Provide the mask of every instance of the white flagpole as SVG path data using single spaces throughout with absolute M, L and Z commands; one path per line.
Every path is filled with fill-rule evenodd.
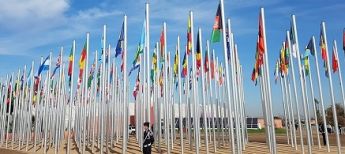
M 296 143 L 294 139 L 295 139 L 295 135 L 294 122 L 294 115 L 293 108 L 291 106 L 291 98 L 289 94 L 289 89 L 287 83 L 287 75 L 285 75 L 284 78 L 284 87 L 285 87 L 284 89 L 286 101 L 287 112 L 288 116 L 288 121 L 286 127 L 288 132 L 289 131 L 290 131 L 290 135 L 291 147 L 295 147 L 295 143 Z
M 301 86 L 302 90 L 302 95 L 303 107 L 305 120 L 307 133 L 308 152 L 309 153 L 313 152 L 312 151 L 311 147 L 310 132 L 309 123 L 306 100 L 306 95 L 304 90 L 302 89 L 305 89 L 304 84 L 304 78 L 305 76 L 302 70 L 302 68 L 300 56 L 299 47 L 297 31 L 296 26 L 295 15 L 292 15 L 292 24 L 294 31 L 293 31 L 294 33 L 296 45 L 297 54 L 298 66 L 300 81 Z
M 224 25 L 225 26 L 224 1 L 222 0 L 220 0 L 221 10 L 221 15 L 222 19 L 221 19 L 223 27 L 222 29 L 223 41 L 224 60 L 225 64 L 225 75 L 226 91 L 227 92 L 226 96 L 226 101 L 228 101 L 229 107 L 230 128 L 231 128 L 230 130 L 232 142 L 231 143 L 231 148 L 233 153 L 235 152 L 235 148 L 234 137 L 233 133 L 232 116 L 231 112 L 232 112 L 231 104 L 230 99 L 231 101 L 230 94 L 230 77 L 229 68 L 228 59 L 227 59 L 229 55 L 228 55 L 227 51 L 226 42 L 225 35 L 226 37 L 225 29 Z M 228 27 L 230 30 L 230 20 L 228 20 Z
M 205 85 L 205 79 L 204 66 L 205 65 L 201 64 L 201 75 L 202 91 L 202 95 L 203 111 L 204 123 L 205 139 L 206 153 L 209 153 L 209 149 L 208 142 L 209 144 L 208 137 L 208 131 L 207 122 L 206 111 L 206 107 L 205 102 L 206 104 Z M 200 54 L 203 55 L 202 40 L 202 32 L 200 28 L 199 27 L 199 32 L 200 36 L 199 39 L 200 45 L 199 43 L 200 47 L 199 47 L 200 49 Z M 203 59 L 201 55 L 201 62 L 203 62 Z
M 84 100 L 82 105 L 84 109 L 83 110 L 83 140 L 82 153 L 85 153 L 86 143 L 86 122 L 87 118 L 86 115 L 86 111 L 88 103 L 88 71 L 89 49 L 89 39 L 90 35 L 88 32 L 86 35 L 86 57 L 85 61 L 86 61 L 84 68 L 84 81 L 83 79 L 84 85 L 84 98 L 81 98 Z M 103 48 L 104 52 L 103 51 L 104 56 L 106 54 L 105 50 L 107 49 Z M 105 42 L 105 35 L 104 37 L 104 44 Z M 104 60 L 105 62 L 105 59 Z
M 178 63 L 177 61 L 178 66 L 178 70 L 177 74 L 178 78 L 178 86 L 179 90 L 178 88 L 179 97 L 178 95 L 179 99 L 179 123 L 180 137 L 180 141 L 181 153 L 183 154 L 184 152 L 183 134 L 183 126 L 182 119 L 183 121 L 181 110 L 182 112 L 182 95 L 181 74 L 180 76 L 181 70 L 181 66 L 183 65 L 180 65 L 180 53 L 183 53 L 181 52 L 180 51 L 180 38 L 178 35 L 177 42 L 177 51 L 179 52 L 178 55 Z
M 210 79 L 210 87 L 211 109 L 212 124 L 213 136 L 213 141 L 214 151 L 212 152 L 216 153 L 217 149 L 216 133 L 214 132 L 216 132 L 215 127 L 215 120 L 214 120 L 216 116 L 215 115 L 214 110 L 214 106 L 216 105 L 214 100 L 216 99 L 216 80 L 215 73 L 217 72 L 214 72 L 214 80 L 213 85 L 214 83 L 214 89 L 212 89 L 212 83 Z M 213 61 L 214 69 L 212 70 L 216 71 L 217 69 L 215 57 L 215 52 L 214 50 L 212 51 L 213 57 Z M 212 96 L 212 91 L 215 90 L 214 99 Z
M 149 19 L 149 3 L 146 3 L 146 12 L 145 10 L 146 16 L 146 27 L 145 25 L 146 31 L 146 42 L 145 40 L 146 46 L 146 78 L 147 86 L 146 90 L 147 104 L 147 121 L 152 125 L 153 122 L 150 117 L 152 113 L 149 112 L 151 112 L 150 107 L 151 109 L 150 93 L 151 95 L 150 88 L 150 70 L 149 63 L 150 45 L 150 38 Z
M 71 82 L 70 88 L 69 105 L 68 128 L 67 147 L 66 152 L 68 154 L 70 154 L 70 150 L 71 134 L 72 116 L 72 112 L 73 106 L 72 104 L 74 104 L 73 89 L 74 73 L 73 69 L 74 70 L 75 48 L 76 43 L 74 39 L 72 47 L 72 65 Z M 75 132 L 75 127 L 74 130 Z
M 345 98 L 343 84 L 342 79 L 341 68 L 338 55 L 337 44 L 335 39 L 333 42 L 334 43 L 333 46 L 334 49 L 333 49 L 335 53 L 335 56 L 337 60 L 338 65 L 338 69 L 339 73 L 338 71 L 340 85 L 341 89 L 342 96 L 342 100 L 344 108 L 344 112 L 345 110 Z
M 313 43 L 313 48 L 315 52 L 314 59 L 315 59 L 315 63 L 317 72 L 318 85 L 319 89 L 319 93 L 321 105 L 321 109 L 323 125 L 323 130 L 325 130 L 325 134 L 326 140 L 327 151 L 330 152 L 330 148 L 329 144 L 328 133 L 326 125 L 325 106 L 324 108 L 323 94 L 321 82 L 319 69 L 317 53 L 316 48 L 315 42 L 315 38 L 313 35 L 312 39 Z
M 330 92 L 332 104 L 333 117 L 334 123 L 336 134 L 337 147 L 338 153 L 341 153 L 341 146 L 340 142 L 339 131 L 337 115 L 335 104 L 335 102 L 333 90 L 333 86 L 332 75 L 330 72 L 330 66 L 329 59 L 328 48 L 327 37 L 326 33 L 325 22 L 323 22 L 321 23 L 323 34 L 324 32 L 324 36 L 326 52 L 327 62 L 328 76 L 330 87 Z
M 293 61 L 292 56 L 290 56 L 289 60 L 291 65 L 292 79 L 293 79 L 294 91 L 295 104 L 297 113 L 298 121 L 298 125 L 300 136 L 300 138 L 301 150 L 303 154 L 304 152 L 303 134 L 301 120 L 300 116 L 300 112 L 298 102 L 297 87 L 295 76 L 294 62 Z M 286 34 L 289 46 L 290 52 L 292 49 L 292 48 L 290 40 L 290 32 L 288 31 L 287 30 Z M 295 148 L 295 150 L 297 150 L 297 146 Z M 297 144 L 297 142 L 296 141 L 296 146 Z
M 26 151 L 28 151 L 29 141 L 29 137 L 31 142 L 32 138 L 32 130 L 31 132 L 32 121 L 31 123 L 32 117 L 32 113 L 31 109 L 32 110 L 33 101 L 32 97 L 33 99 L 33 93 L 34 81 L 34 77 L 33 73 L 34 75 L 33 69 L 34 71 L 34 61 L 32 61 L 31 68 L 30 85 L 29 107 L 29 111 L 28 115 L 30 115 L 30 117 L 28 119 L 27 123 L 28 127 L 26 139 Z
M 266 74 L 267 89 L 268 95 L 268 101 L 269 111 L 268 111 L 270 119 L 270 124 L 272 128 L 273 128 L 271 134 L 272 132 L 272 144 L 271 142 L 273 150 L 272 153 L 277 153 L 276 148 L 276 141 L 275 134 L 274 123 L 272 109 L 271 89 L 270 84 L 269 68 L 268 63 L 269 63 L 268 58 L 268 54 L 266 38 L 265 21 L 264 9 L 262 7 L 261 9 L 261 17 L 263 30 L 264 38 L 264 45 L 266 50 L 264 56 L 265 54 L 265 69 L 263 69 L 267 71 L 263 72 Z
M 126 88 L 127 84 L 127 17 L 125 14 L 124 19 L 124 49 L 123 53 L 124 58 L 123 59 L 124 63 L 123 70 L 124 79 L 123 86 L 123 106 L 123 138 L 122 149 L 122 153 L 126 153 L 127 149 L 127 142 L 128 126 L 126 126 L 127 116 L 126 112 L 127 110 L 127 92 Z
M 315 122 L 316 128 L 315 132 L 316 130 L 317 139 L 318 147 L 320 150 L 321 146 L 320 141 L 319 130 L 318 119 L 316 111 L 316 107 L 314 99 L 315 99 L 313 87 L 312 74 L 310 69 L 309 72 L 309 82 L 311 91 L 311 95 L 312 97 L 311 102 L 313 107 Z
M 279 77 L 281 90 L 282 96 L 283 112 L 284 112 L 285 124 L 286 129 L 288 129 L 287 125 L 288 127 L 288 125 L 287 121 L 291 119 L 289 119 L 287 117 L 287 112 L 286 114 L 287 109 L 285 104 L 286 104 L 285 94 L 284 89 L 283 81 L 283 77 Z M 286 135 L 287 143 L 290 144 L 289 139 L 289 132 L 290 131 L 286 130 Z M 279 64 L 280 66 L 280 63 Z

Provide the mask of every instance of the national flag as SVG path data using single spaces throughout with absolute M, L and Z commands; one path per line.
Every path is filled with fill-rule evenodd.
M 188 72 L 187 64 L 187 60 L 186 55 L 187 57 L 187 52 L 185 52 L 184 57 L 182 63 L 182 68 L 181 77 L 184 78 L 187 76 L 187 70 Z
M 129 76 L 130 76 L 132 72 L 140 67 L 140 56 L 138 55 L 135 60 L 134 60 L 132 64 L 133 64 L 133 65 L 129 72 Z
M 59 55 L 57 59 L 56 66 L 53 71 L 52 76 L 51 74 L 51 78 L 53 78 L 58 68 L 59 69 L 61 65 L 61 55 Z
M 192 42 L 191 38 L 192 40 L 191 29 L 191 20 L 189 15 L 188 19 L 188 23 L 187 27 L 188 25 L 187 30 L 187 50 L 186 51 L 188 55 L 190 55 L 192 47 L 192 43 L 191 40 Z
M 96 59 L 91 66 L 88 79 L 88 81 L 87 85 L 89 89 L 91 86 L 92 81 L 94 77 L 94 73 L 96 68 L 95 69 L 96 65 L 95 67 L 95 63 Z
M 220 65 L 218 69 L 219 73 L 219 78 L 218 82 L 219 80 L 219 85 L 222 85 L 224 81 L 224 77 L 223 70 L 222 66 Z
M 305 49 L 307 51 L 312 55 L 315 56 L 314 44 L 312 38 L 311 38 L 308 44 Z
M 212 43 L 219 42 L 220 42 L 221 32 L 222 27 L 223 29 L 222 21 L 221 6 L 219 3 L 217 10 L 214 22 L 212 33 L 211 39 Z
M 81 83 L 83 76 L 83 72 L 85 68 L 86 55 L 86 51 L 87 43 L 85 42 L 83 49 L 81 53 L 80 59 L 79 62 L 79 70 L 80 68 L 79 73 L 79 84 Z
M 199 37 L 200 39 L 200 35 L 198 32 L 197 37 L 196 52 L 196 64 L 197 70 L 199 70 L 201 66 L 202 62 L 201 61 L 201 55 L 202 57 L 201 52 L 200 45 L 200 41 Z
M 207 53 L 208 52 L 205 52 L 205 56 L 204 69 L 204 70 L 206 74 L 209 70 L 209 59 Z
M 226 30 L 225 34 L 226 32 L 226 39 L 225 37 L 226 41 L 227 55 L 228 62 L 230 59 L 230 32 L 228 28 L 226 27 L 225 31 Z
M 152 59 L 152 66 L 150 76 L 152 82 L 154 82 L 155 75 L 157 71 L 157 56 L 156 51 L 157 53 L 157 48 L 156 46 L 153 52 Z
M 115 53 L 115 57 L 117 57 L 122 54 L 124 45 L 124 23 L 122 23 L 121 33 L 120 33 L 116 48 Z
M 277 60 L 275 66 L 275 70 L 274 68 L 275 72 L 274 70 L 275 84 L 276 84 L 279 77 L 279 67 L 280 63 L 279 65 L 279 60 Z
M 140 75 L 139 71 L 137 77 L 136 81 L 135 86 L 133 90 L 133 94 L 135 101 L 137 96 L 138 91 L 139 93 L 140 83 L 139 73 Z
M 177 48 L 176 49 L 176 53 L 174 59 L 173 71 L 175 79 L 178 75 L 178 73 L 179 65 L 178 60 L 179 52 Z
M 73 59 L 74 55 L 73 54 L 73 48 L 71 48 L 70 54 L 68 59 L 69 61 L 68 71 L 69 81 L 69 86 L 71 86 L 71 79 L 72 73 L 73 69 L 72 71 Z
M 309 60 L 309 56 L 305 57 L 304 57 L 303 61 L 304 59 L 304 63 L 305 75 L 308 76 L 309 76 L 310 72 L 310 65 Z
M 260 11 L 259 20 L 259 26 L 258 39 L 257 48 L 260 54 L 264 54 L 265 50 L 265 48 L 264 43 L 265 45 L 264 38 L 263 26 L 262 15 Z
M 321 57 L 324 62 L 324 65 L 323 65 L 325 69 L 325 73 L 326 77 L 328 77 L 329 69 L 328 71 L 327 60 L 327 55 L 326 51 L 325 38 L 323 30 L 321 28 L 320 33 L 320 40 L 319 44 L 321 49 Z
M 287 70 L 289 69 L 290 63 L 290 55 L 291 57 L 290 52 L 289 46 L 287 38 L 288 39 L 286 36 L 285 47 L 285 62 Z
M 210 65 L 211 75 L 211 79 L 214 79 L 215 75 L 215 68 L 214 57 L 213 53 L 211 54 Z
M 50 62 L 49 57 L 48 55 L 46 58 L 40 66 L 38 70 L 38 72 L 36 76 L 37 77 L 39 77 L 42 72 L 43 71 L 48 70 L 50 66 Z
M 339 69 L 339 64 L 337 55 L 335 49 L 335 47 L 333 47 L 332 62 L 332 67 L 333 73 L 336 73 Z
M 290 36 L 291 48 L 293 49 L 291 49 L 293 57 L 295 57 L 296 59 L 297 55 L 297 51 L 296 46 L 297 46 L 295 37 L 294 32 L 293 24 L 292 26 L 291 24 L 290 31 Z
M 288 73 L 286 65 L 285 50 L 285 46 L 284 42 L 281 48 L 280 55 L 280 68 L 282 75 L 283 76 L 287 75 L 287 71 Z
M 164 29 L 162 29 L 160 37 L 160 61 L 164 62 L 164 57 L 165 57 L 164 53 L 165 45 L 165 36 Z

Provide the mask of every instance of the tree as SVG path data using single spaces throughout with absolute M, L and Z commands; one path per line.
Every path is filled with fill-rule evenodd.
M 339 126 L 344 127 L 345 125 L 345 120 L 344 109 L 342 105 L 338 104 L 336 104 L 336 108 L 338 123 Z M 326 112 L 326 117 L 327 123 L 332 125 L 333 127 L 334 125 L 333 114 L 333 110 L 331 105 L 330 107 L 327 108 L 325 112 Z

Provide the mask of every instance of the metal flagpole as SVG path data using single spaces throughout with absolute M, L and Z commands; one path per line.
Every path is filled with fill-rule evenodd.
M 177 72 L 178 80 L 178 86 L 179 90 L 178 88 L 179 97 L 178 95 L 179 99 L 179 123 L 180 137 L 180 141 L 181 153 L 183 154 L 184 152 L 183 134 L 183 124 L 182 119 L 183 121 L 181 110 L 182 112 L 182 94 L 181 75 L 179 75 L 180 71 L 181 73 L 180 57 L 180 53 L 178 53 L 178 63 L 177 61 L 178 67 L 178 73 Z M 180 38 L 178 35 L 177 42 L 177 51 L 180 52 Z
M 287 75 L 285 75 L 284 80 L 284 87 L 285 87 L 284 89 L 286 101 L 286 105 L 288 112 L 288 125 L 285 126 L 289 129 L 290 133 L 291 146 L 294 147 L 295 147 L 296 142 L 295 137 L 294 120 L 294 114 L 293 109 L 291 105 L 291 98 L 289 94 L 289 90 L 286 80 L 287 82 Z
M 28 103 L 29 107 L 29 114 L 28 112 L 29 117 L 27 123 L 28 127 L 26 138 L 26 151 L 28 151 L 29 141 L 29 137 L 31 142 L 32 138 L 32 120 L 31 122 L 32 118 L 32 111 L 33 99 L 33 95 L 34 79 L 33 71 L 34 69 L 34 61 L 32 61 L 31 68 L 30 76 L 31 75 L 30 77 L 29 75 L 30 81 L 30 88 L 29 105 Z
M 333 46 L 333 51 L 336 53 L 334 53 L 337 60 L 338 65 L 338 69 L 339 73 L 338 71 L 340 85 L 341 89 L 342 96 L 342 100 L 344 107 L 344 112 L 345 110 L 345 98 L 343 84 L 342 79 L 341 68 L 338 56 L 338 53 L 336 40 L 334 40 L 333 43 L 334 43 Z
M 314 99 L 315 99 L 313 87 L 312 74 L 310 69 L 309 72 L 309 82 L 311 91 L 311 95 L 312 97 L 311 101 L 313 108 L 315 121 L 316 127 L 316 131 L 315 129 L 317 137 L 318 148 L 320 149 L 321 147 L 320 143 L 319 128 L 318 123 L 318 119 L 316 111 L 316 107 Z
M 327 152 L 330 152 L 329 142 L 328 137 L 328 133 L 326 124 L 327 124 L 326 120 L 325 107 L 323 101 L 322 87 L 321 82 L 320 76 L 319 63 L 317 57 L 317 55 L 315 43 L 315 37 L 313 36 L 312 38 L 313 44 L 314 56 L 316 68 L 317 75 L 317 79 L 318 83 L 319 91 L 321 106 L 321 110 L 323 126 L 323 130 L 325 130 L 326 142 L 327 148 Z
M 269 109 L 269 113 L 268 111 L 271 121 L 270 120 L 271 124 L 270 122 L 271 127 L 273 128 L 271 134 L 272 132 L 272 141 L 273 149 L 272 153 L 277 153 L 276 148 L 276 140 L 275 136 L 274 123 L 272 109 L 272 102 L 271 95 L 270 80 L 269 71 L 268 62 L 269 64 L 268 57 L 268 53 L 266 40 L 265 19 L 264 10 L 265 9 L 261 8 L 261 17 L 263 30 L 264 40 L 264 45 L 266 50 L 265 57 L 265 72 L 267 80 L 266 79 L 267 83 L 268 101 Z
M 213 94 L 212 90 L 213 92 L 211 77 L 211 73 L 214 73 L 210 71 L 212 71 L 212 70 L 210 62 L 208 64 L 208 68 L 210 68 L 208 75 L 209 81 L 208 79 L 209 83 L 209 103 L 211 106 L 211 116 L 209 116 L 213 119 L 211 119 L 213 135 L 213 141 L 214 151 L 213 150 L 214 154 L 216 151 L 216 147 L 215 134 L 214 115 L 214 111 L 213 107 L 214 103 L 213 98 Z M 207 41 L 207 57 L 209 57 L 210 59 L 210 54 L 209 41 Z M 215 68 L 214 67 L 215 60 L 214 53 L 214 49 L 213 52 L 212 56 L 213 66 L 213 72 Z
M 74 70 L 75 48 L 76 43 L 74 39 L 72 46 L 72 64 L 71 79 L 70 90 L 69 103 L 68 124 L 68 129 L 67 134 L 68 132 L 67 142 L 67 146 L 66 153 L 69 154 L 70 154 L 70 150 L 71 150 L 70 146 L 71 138 L 71 133 L 72 117 L 72 110 L 74 102 L 73 91 L 74 71 L 72 70 Z
M 288 83 L 288 88 L 287 92 L 289 96 L 289 106 L 291 111 L 291 115 L 292 125 L 290 125 L 290 129 L 292 129 L 293 135 L 293 141 L 294 145 L 293 148 L 294 146 L 296 151 L 297 149 L 297 140 L 296 136 L 295 121 L 295 117 L 294 110 L 292 102 L 291 90 L 290 79 L 291 78 L 287 79 L 286 79 Z
M 305 88 L 303 83 L 305 74 L 302 71 L 301 61 L 300 56 L 299 47 L 297 31 L 296 26 L 295 15 L 292 15 L 292 21 L 293 31 L 295 39 L 296 45 L 297 54 L 298 66 L 300 81 L 301 86 L 302 90 L 302 95 L 303 107 L 305 120 L 307 133 L 308 152 L 309 153 L 313 152 L 312 151 L 311 147 L 310 134 L 309 124 L 307 108 L 306 99 Z
M 222 28 L 223 42 L 224 59 L 225 65 L 225 77 L 226 89 L 227 94 L 226 95 L 227 97 L 225 101 L 227 101 L 229 106 L 229 111 L 230 125 L 231 139 L 232 139 L 231 143 L 231 147 L 233 154 L 235 151 L 235 147 L 233 131 L 233 127 L 232 120 L 233 120 L 231 112 L 232 110 L 231 104 L 230 99 L 231 101 L 230 94 L 230 79 L 229 66 L 227 58 L 229 56 L 227 52 L 226 42 L 225 35 L 226 37 L 225 28 L 226 27 L 224 27 Z M 220 0 L 221 10 L 221 15 L 222 19 L 221 19 L 223 27 L 224 26 L 225 26 L 224 5 L 224 4 L 223 0 Z M 230 20 L 228 20 L 228 27 L 230 30 Z M 232 96 L 234 96 L 233 94 Z
M 105 84 L 106 77 L 106 67 L 105 69 L 106 61 L 105 51 L 106 49 L 106 25 L 104 25 L 103 28 L 103 40 L 102 44 L 103 48 L 102 59 L 102 87 L 101 104 L 100 102 L 101 110 L 101 123 L 100 136 L 101 134 L 100 141 L 100 153 L 102 154 L 104 151 L 103 147 L 104 137 L 104 127 L 105 129 L 104 122 L 104 105 L 106 104 L 105 95 L 106 91 L 105 93 L 106 87 L 105 89 L 106 83 Z
M 193 119 L 194 123 L 195 147 L 196 154 L 199 154 L 199 143 L 197 141 L 198 132 L 197 127 L 197 117 L 198 119 L 197 114 L 198 103 L 196 101 L 196 83 L 195 79 L 196 75 L 196 66 L 195 61 L 196 63 L 195 56 L 195 51 L 193 45 L 192 45 L 191 49 L 192 53 L 192 84 L 193 98 L 192 96 L 194 103 L 194 114 Z M 193 13 L 194 12 L 190 11 L 191 36 L 191 44 L 195 44 L 194 43 L 194 28 Z
M 279 81 L 280 79 L 280 84 L 282 95 L 282 99 L 283 109 L 285 121 L 285 127 L 288 128 L 288 124 L 287 121 L 291 119 L 286 118 L 288 117 L 287 116 L 286 110 L 287 110 L 286 106 L 286 102 L 284 89 L 283 80 L 284 77 L 278 77 L 280 78 Z M 289 139 L 289 132 L 290 131 L 286 130 L 286 135 L 287 143 L 290 144 Z M 277 75 L 279 76 L 279 74 L 275 74 Z M 281 63 L 277 64 L 280 65 L 280 64 Z
M 149 62 L 150 44 L 150 40 L 149 19 L 149 3 L 146 3 L 146 12 L 145 10 L 146 20 L 146 39 L 145 43 L 146 45 L 146 79 L 147 85 L 146 92 L 147 104 L 147 120 L 152 126 L 153 121 L 151 121 L 150 115 L 152 114 L 150 109 L 151 105 L 150 96 L 151 92 L 150 91 L 150 75 L 149 77 L 150 71 Z
M 332 74 L 330 73 L 330 69 L 328 53 L 327 37 L 325 27 L 325 22 L 322 22 L 322 32 L 324 33 L 325 45 L 327 58 L 328 80 L 329 78 L 330 89 L 332 105 L 333 117 L 335 129 L 336 135 L 337 147 L 338 153 L 341 153 L 341 146 L 340 142 L 339 131 L 337 115 L 335 104 L 335 100 L 333 91 L 333 87 Z
M 306 80 L 307 80 L 306 78 L 307 76 L 305 70 L 305 65 L 302 65 L 303 79 L 303 86 L 305 87 L 304 92 L 305 90 L 305 95 L 306 109 L 307 113 L 306 114 L 306 120 L 310 121 L 309 122 L 309 123 L 310 124 L 305 127 L 309 127 L 310 138 L 311 146 L 315 146 L 314 145 L 311 124 L 310 110 L 309 105 L 311 103 L 309 103 L 307 87 Z
M 205 79 L 204 66 L 205 65 L 201 64 L 201 76 L 202 90 L 202 94 L 203 110 L 203 116 L 204 122 L 203 122 L 205 134 L 205 139 L 206 153 L 209 153 L 209 149 L 208 142 L 209 144 L 208 137 L 208 130 L 207 123 L 206 110 L 206 106 L 205 104 L 206 100 L 205 96 L 206 98 L 205 91 Z M 200 28 L 198 30 L 200 35 L 199 39 L 200 45 L 199 43 L 200 47 L 199 47 L 200 49 L 200 54 L 203 55 L 202 40 L 202 32 Z M 201 55 L 201 62 L 203 62 L 203 59 Z
M 291 66 L 291 70 L 293 82 L 294 88 L 295 107 L 296 107 L 298 122 L 298 126 L 300 135 L 300 139 L 301 149 L 302 153 L 304 153 L 304 144 L 302 127 L 299 108 L 298 102 L 297 87 L 295 76 L 294 62 L 293 61 L 292 57 L 291 55 L 289 59 Z M 290 51 L 293 50 L 290 42 L 290 32 L 288 31 L 287 30 L 286 34 Z M 297 141 L 296 144 L 295 150 L 297 150 Z
M 128 126 L 126 126 L 127 116 L 126 112 L 127 110 L 127 92 L 126 88 L 127 84 L 127 17 L 125 14 L 124 19 L 124 48 L 123 52 L 124 56 L 123 61 L 124 61 L 123 72 L 124 77 L 123 88 L 123 108 L 123 138 L 122 149 L 122 153 L 126 153 L 127 149 L 127 137 L 126 137 L 128 133 Z

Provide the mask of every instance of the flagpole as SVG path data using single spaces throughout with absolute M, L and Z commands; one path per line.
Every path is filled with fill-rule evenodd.
M 345 98 L 343 84 L 342 79 L 341 68 L 338 56 L 337 43 L 335 39 L 333 42 L 334 50 L 338 65 L 338 69 L 339 73 L 338 71 L 340 85 L 341 89 L 342 96 L 342 100 L 344 107 L 344 113 L 345 111 Z
M 181 81 L 182 83 L 181 79 L 181 75 L 178 74 L 181 72 L 180 57 L 180 53 L 179 53 L 178 54 L 178 58 L 177 56 L 178 62 L 177 61 L 178 66 L 178 70 L 177 74 L 178 78 L 178 86 L 179 90 L 178 88 L 179 98 L 179 110 L 180 108 L 179 115 L 179 121 L 180 137 L 180 141 L 181 153 L 183 154 L 184 152 L 183 134 L 183 126 L 182 119 L 183 121 L 181 110 L 182 112 L 182 92 Z M 180 50 L 180 38 L 178 35 L 177 42 L 177 49 L 178 53 Z
M 289 88 L 287 84 L 287 74 L 284 78 L 284 84 L 285 90 L 284 90 L 285 92 L 286 104 L 288 112 L 288 125 L 286 125 L 287 130 L 290 129 L 290 134 L 291 146 L 294 147 L 295 147 L 296 142 L 295 137 L 296 137 L 294 126 L 295 126 L 294 123 L 295 125 L 294 118 L 294 114 L 292 106 L 291 99 L 289 92 Z
M 123 138 L 122 149 L 122 153 L 126 153 L 127 149 L 127 137 L 126 137 L 128 133 L 128 126 L 126 126 L 127 116 L 126 117 L 127 105 L 127 92 L 126 88 L 127 84 L 127 17 L 125 14 L 124 19 L 124 47 L 123 52 L 124 59 L 123 57 L 124 64 L 123 69 L 124 67 L 123 73 L 124 77 L 123 96 L 123 104 L 124 102 L 123 109 Z
M 326 33 L 325 22 L 322 22 L 321 24 L 323 33 L 324 33 L 325 46 L 326 50 L 327 60 L 327 69 L 329 70 L 328 72 L 328 76 L 330 87 L 330 93 L 331 97 L 332 105 L 333 118 L 335 127 L 336 135 L 337 147 L 338 153 L 341 153 L 341 146 L 340 142 L 339 131 L 337 115 L 335 104 L 334 94 L 333 91 L 333 87 L 332 74 L 330 73 L 330 69 L 328 53 L 328 48 L 327 37 Z
M 304 84 L 303 85 L 305 75 L 304 74 L 302 71 L 300 55 L 299 48 L 298 38 L 296 26 L 295 15 L 292 15 L 292 22 L 293 30 L 295 38 L 297 54 L 298 66 L 299 74 L 300 78 L 300 82 L 302 90 L 302 95 L 303 107 L 306 124 L 307 136 L 308 149 L 308 153 L 312 153 L 311 144 L 310 138 L 311 140 L 310 133 L 309 122 L 308 117 L 306 97 L 305 91 L 302 89 L 305 89 Z
M 211 77 L 211 73 L 213 73 L 212 70 L 210 62 L 208 64 L 208 68 L 210 69 L 208 74 L 209 82 L 209 95 L 210 93 L 209 99 L 209 103 L 211 106 L 211 116 L 209 117 L 213 118 L 211 120 L 212 124 L 213 138 L 214 153 L 216 152 L 216 148 L 215 135 L 214 118 L 214 114 L 213 105 L 214 101 L 213 100 L 213 94 L 212 90 L 213 92 Z M 210 57 L 210 55 L 209 51 L 210 53 L 209 41 L 207 41 L 207 57 L 211 58 Z M 213 72 L 215 68 L 214 67 L 214 61 L 215 63 L 214 54 L 214 49 L 213 52 L 212 56 L 213 68 Z
M 315 99 L 313 87 L 312 74 L 310 69 L 309 78 L 309 82 L 311 91 L 311 95 L 312 97 L 311 101 L 313 108 L 315 121 L 316 127 L 316 131 L 317 139 L 318 147 L 320 150 L 321 146 L 320 141 L 319 130 L 318 119 L 316 111 Z
M 152 126 L 153 121 L 151 121 L 150 115 L 152 114 L 150 108 L 151 108 L 150 93 L 150 83 L 149 76 L 150 72 L 149 67 L 149 62 L 150 44 L 150 33 L 149 24 L 150 26 L 149 17 L 149 4 L 147 1 L 146 6 L 145 16 L 146 18 L 146 27 L 145 25 L 146 31 L 146 42 L 145 40 L 146 46 L 146 70 L 147 76 L 146 74 L 147 90 L 147 111 L 148 123 L 149 121 Z
M 33 60 L 31 66 L 31 70 L 30 74 L 31 72 L 30 79 L 31 83 L 30 84 L 29 105 L 29 111 L 28 115 L 30 115 L 30 117 L 32 117 L 32 112 L 33 98 L 32 100 L 33 95 L 34 79 L 33 71 L 34 69 L 34 62 Z M 29 141 L 29 136 L 30 138 L 30 142 L 32 138 L 31 127 L 32 125 L 31 118 L 30 118 L 29 118 L 27 123 L 28 127 L 26 139 L 26 151 L 28 151 Z M 2 143 L 2 140 L 1 141 Z
M 285 124 L 286 129 L 289 127 L 287 127 L 288 125 L 287 121 L 288 121 L 286 110 L 287 110 L 286 107 L 286 102 L 283 82 L 282 79 L 283 81 L 283 77 L 279 77 L 277 78 L 280 78 L 280 84 L 282 96 L 283 112 L 284 112 Z M 286 130 L 286 134 L 287 143 L 290 144 L 289 139 L 289 132 L 290 131 Z M 277 75 L 279 76 L 279 74 L 275 74 Z M 280 63 L 279 64 L 280 66 Z
M 276 142 L 275 133 L 273 117 L 272 108 L 271 88 L 270 83 L 269 69 L 268 62 L 269 64 L 268 57 L 268 53 L 267 49 L 266 36 L 265 21 L 264 8 L 261 8 L 261 17 L 263 30 L 264 38 L 264 45 L 266 50 L 265 57 L 265 72 L 267 80 L 266 79 L 267 83 L 268 101 L 269 109 L 269 113 L 268 111 L 271 121 L 270 120 L 271 124 L 270 122 L 271 127 L 273 128 L 271 134 L 272 132 L 272 141 L 273 149 L 272 153 L 277 153 L 276 148 Z
M 301 120 L 300 115 L 299 107 L 298 102 L 297 87 L 295 76 L 294 62 L 293 61 L 292 57 L 291 55 L 289 59 L 291 66 L 292 78 L 293 80 L 294 90 L 295 104 L 297 113 L 298 121 L 298 126 L 300 135 L 300 139 L 301 149 L 302 153 L 304 153 L 304 144 L 302 128 Z M 290 38 L 290 32 L 288 31 L 286 31 L 287 38 L 290 51 L 293 50 L 291 45 Z M 297 146 L 295 148 L 295 150 L 297 150 Z M 297 142 L 296 141 L 296 146 L 297 144 Z
M 231 147 L 233 154 L 235 151 L 235 146 L 233 132 L 232 117 L 231 110 L 232 112 L 231 104 L 230 99 L 231 101 L 230 94 L 230 82 L 229 66 L 227 58 L 229 56 L 227 52 L 226 41 L 225 37 L 226 35 L 225 31 L 225 27 L 223 27 L 222 29 L 223 41 L 223 45 L 224 57 L 225 67 L 226 87 L 227 91 L 226 89 L 227 95 L 226 93 L 227 98 L 226 101 L 228 101 L 229 107 L 230 125 L 231 129 L 230 129 L 232 141 L 231 143 Z M 220 0 L 221 10 L 221 18 L 222 25 L 225 26 L 224 1 L 222 0 Z M 230 20 L 228 20 L 229 26 L 228 28 L 230 28 Z
M 201 78 L 202 88 L 202 95 L 203 111 L 204 126 L 205 132 L 205 139 L 206 153 L 209 153 L 209 149 L 208 142 L 209 144 L 208 137 L 208 132 L 206 112 L 206 106 L 205 104 L 206 100 L 205 96 L 206 98 L 205 91 L 205 79 L 204 66 L 205 65 L 201 64 L 201 76 L 202 80 Z M 202 40 L 202 31 L 199 27 L 198 32 L 200 35 L 199 39 L 200 45 L 199 43 L 200 47 L 199 45 L 200 50 L 200 54 L 203 55 Z M 200 60 L 202 63 L 203 59 L 201 55 L 201 60 Z

